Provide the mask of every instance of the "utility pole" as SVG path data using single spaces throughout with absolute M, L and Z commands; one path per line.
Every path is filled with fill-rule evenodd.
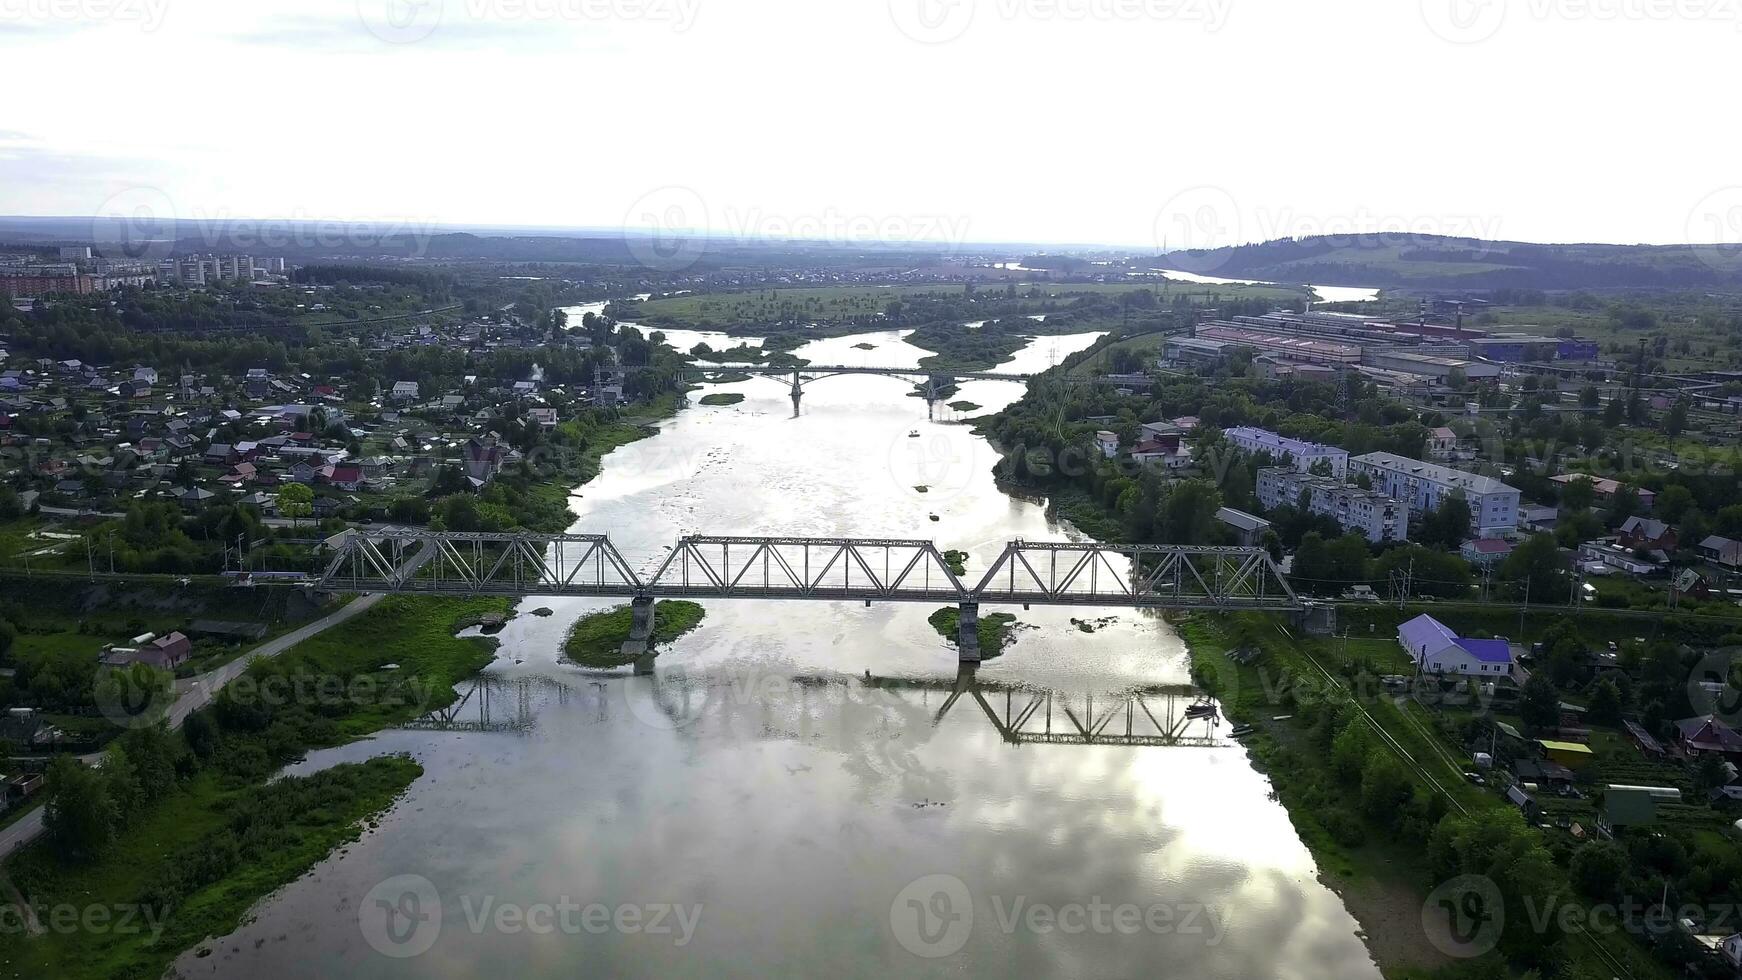
M 1527 574 L 1525 581 L 1525 589 L 1524 602 L 1519 611 L 1519 626 L 1518 631 L 1521 641 L 1524 634 L 1525 624 L 1525 616 L 1528 608 L 1531 582 Z

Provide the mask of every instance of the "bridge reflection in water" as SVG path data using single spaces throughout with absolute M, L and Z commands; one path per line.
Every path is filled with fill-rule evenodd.
M 528 734 L 535 728 L 540 711 L 552 707 L 583 712 L 592 721 L 607 721 L 624 712 L 666 730 L 750 729 L 759 737 L 805 739 L 827 730 L 856 733 L 873 717 L 881 724 L 942 729 L 949 716 L 981 718 L 1008 744 L 1216 747 L 1229 745 L 1216 707 L 1189 686 L 1159 685 L 1117 692 L 1071 692 L 979 679 L 976 664 L 961 664 L 955 679 L 897 678 L 872 676 L 663 671 L 651 676 L 600 678 L 482 675 L 460 689 L 455 703 L 398 726 L 404 729 Z

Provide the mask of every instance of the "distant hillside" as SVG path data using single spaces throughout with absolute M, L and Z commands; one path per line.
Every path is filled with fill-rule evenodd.
M 1325 236 L 1281 240 L 1210 250 L 1175 251 L 1148 261 L 1153 264 L 1214 276 L 1316 284 L 1405 288 L 1486 289 L 1514 287 L 1552 289 L 1742 287 L 1742 246 L 1568 244 L 1554 245 L 1403 234 L 1365 236 Z

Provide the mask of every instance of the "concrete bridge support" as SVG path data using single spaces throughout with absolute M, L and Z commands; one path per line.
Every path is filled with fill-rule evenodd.
M 959 662 L 977 664 L 982 660 L 977 629 L 978 621 L 978 602 L 962 602 L 959 606 L 959 616 L 957 642 L 959 654 Z
M 792 376 L 790 391 L 790 396 L 793 407 L 793 416 L 796 417 L 800 414 L 800 406 L 802 395 L 802 385 L 799 372 L 795 370 Z
M 650 651 L 655 620 L 654 598 L 650 596 L 635 596 L 631 602 L 632 619 L 629 639 L 622 644 L 621 650 L 624 655 L 640 657 Z

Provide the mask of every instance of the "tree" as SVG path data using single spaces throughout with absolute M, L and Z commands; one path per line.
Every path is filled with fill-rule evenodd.
M 1405 813 L 1405 805 L 1413 798 L 1413 790 L 1409 777 L 1388 751 L 1376 749 L 1369 753 L 1362 769 L 1360 806 L 1364 814 L 1371 820 L 1385 826 L 1396 827 Z
M 1538 730 L 1553 727 L 1559 720 L 1559 699 L 1558 690 L 1545 674 L 1540 671 L 1532 674 L 1524 686 L 1520 703 L 1520 717 L 1528 726 Z
M 288 483 L 281 487 L 276 496 L 278 508 L 282 515 L 295 521 L 312 513 L 313 491 L 308 485 L 297 483 Z
M 1587 477 L 1581 475 L 1565 484 L 1560 502 L 1565 509 L 1576 511 L 1589 509 L 1593 505 L 1595 498 L 1595 490 L 1593 482 Z
M 1612 726 L 1619 725 L 1622 719 L 1623 704 L 1620 689 L 1612 679 L 1606 677 L 1599 680 L 1594 689 L 1588 712 L 1592 722 Z
M 1573 883 L 1587 897 L 1598 900 L 1607 900 L 1616 894 L 1627 872 L 1630 862 L 1626 849 L 1616 842 L 1591 840 L 1581 845 L 1571 858 L 1569 869 Z
M 1687 487 L 1680 484 L 1669 484 L 1656 497 L 1654 509 L 1660 519 L 1668 523 L 1674 524 L 1679 523 L 1685 514 L 1696 507 L 1696 502 L 1692 493 Z
M 112 839 L 118 814 L 104 774 L 86 767 L 70 756 L 57 756 L 49 765 L 47 772 L 48 797 L 44 810 L 44 826 L 52 851 L 62 860 L 69 863 L 87 861 L 101 853 Z
M 1688 412 L 1687 400 L 1683 398 L 1678 400 L 1672 405 L 1665 422 L 1665 432 L 1673 440 L 1686 429 Z
M 1534 535 L 1518 546 L 1501 565 L 1501 579 L 1512 584 L 1519 597 L 1534 602 L 1560 602 L 1570 595 L 1571 577 L 1571 565 L 1553 535 L 1543 533 Z

